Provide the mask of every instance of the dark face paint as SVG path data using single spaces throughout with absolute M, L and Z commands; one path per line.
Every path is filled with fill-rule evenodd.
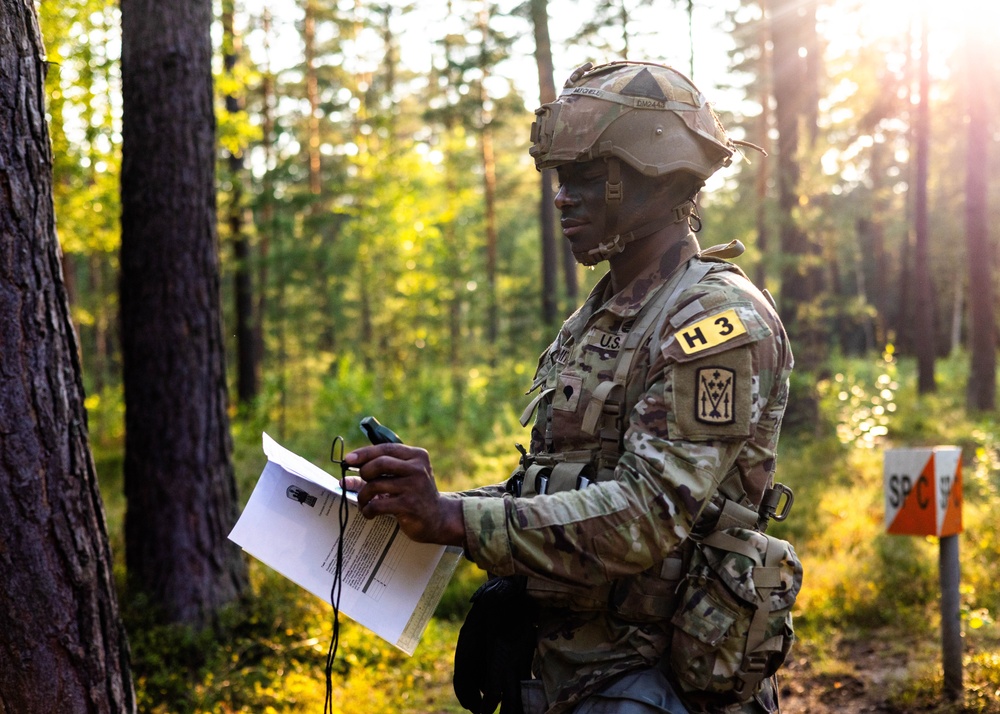
M 605 188 L 607 177 L 607 167 L 603 161 L 564 164 L 558 167 L 559 189 L 554 200 L 555 205 L 561 214 L 560 223 L 564 236 L 569 242 L 574 253 L 582 254 L 597 247 L 606 237 L 605 217 L 606 213 Z
M 607 166 L 604 160 L 562 164 L 557 169 L 559 189 L 554 202 L 561 215 L 560 223 L 565 237 L 570 243 L 572 251 L 578 255 L 583 255 L 617 234 L 627 233 L 653 221 L 660 221 L 665 225 L 674 222 L 673 209 L 684 197 L 677 198 L 670 189 L 670 182 L 662 178 L 647 177 L 623 162 L 620 163 L 623 194 L 615 227 L 606 225 L 607 205 L 606 198 Z

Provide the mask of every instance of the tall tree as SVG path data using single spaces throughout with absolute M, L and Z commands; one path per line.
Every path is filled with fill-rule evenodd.
M 918 394 L 933 393 L 936 389 L 934 376 L 935 348 L 935 328 L 933 291 L 929 262 L 928 182 L 930 139 L 929 15 L 924 4 L 921 26 L 919 85 L 919 100 L 915 130 L 916 154 L 914 211 L 915 215 L 915 242 L 914 265 L 915 300 L 914 330 L 916 337 L 915 346 L 918 369 Z
M 259 208 L 256 214 L 258 218 L 259 254 L 257 277 L 256 319 L 254 323 L 254 353 L 263 372 L 265 349 L 264 328 L 266 309 L 269 305 L 267 292 L 271 244 L 275 230 L 275 201 L 273 179 L 273 169 L 275 122 L 274 112 L 275 96 L 274 90 L 275 80 L 272 68 L 270 45 L 272 32 L 270 11 L 265 6 L 261 20 L 265 60 L 259 85 L 259 109 L 261 128 L 261 144 L 264 172 L 260 187 Z M 283 423 L 284 412 L 282 408 L 281 419 Z
M 128 662 L 128 648 L 114 588 L 111 553 L 95 468 L 90 451 L 78 348 L 61 270 L 61 251 L 56 237 L 52 188 L 52 154 L 45 118 L 44 88 L 45 60 L 34 4 L 31 0 L 0 0 L 0 97 L 0 155 L 0 246 L 0 413 L 0 604 L 0 712 L 39 714 L 50 712 L 134 712 L 135 698 Z
M 997 326 L 994 307 L 996 258 L 989 234 L 988 205 L 990 118 L 987 100 L 988 94 L 980 89 L 982 79 L 974 70 L 991 67 L 987 38 L 988 23 L 977 22 L 971 16 L 967 21 L 965 92 L 968 112 L 966 159 L 965 212 L 967 251 L 969 270 L 969 302 L 970 318 L 969 333 L 970 371 L 967 393 L 967 404 L 970 410 L 992 411 L 996 405 Z M 995 76 L 994 72 L 989 72 L 987 82 Z
M 499 315 L 497 301 L 497 267 L 498 235 L 496 211 L 497 188 L 492 101 L 488 93 L 488 82 L 501 51 L 495 45 L 494 35 L 490 24 L 495 8 L 491 2 L 483 2 L 479 12 L 477 26 L 480 38 L 478 64 L 482 75 L 477 84 L 480 121 L 479 133 L 483 179 L 484 211 L 486 240 L 487 314 L 487 341 L 491 348 L 490 360 L 495 359 L 495 348 L 499 332 Z
M 541 247 L 542 309 L 542 320 L 547 325 L 554 325 L 557 319 L 558 287 L 557 242 L 555 228 L 554 194 L 555 170 L 545 169 L 540 172 L 540 203 L 539 216 Z M 548 21 L 548 0 L 530 0 L 529 9 L 535 44 L 534 53 L 538 76 L 541 105 L 555 101 L 555 90 L 553 61 Z
M 307 149 L 310 193 L 317 197 L 321 194 L 320 124 L 319 105 L 319 83 L 317 70 L 316 9 L 316 0 L 305 0 L 303 28 L 303 37 L 305 60 L 305 74 L 306 96 L 308 103 L 308 126 Z M 318 209 L 318 203 L 311 204 Z
M 260 374 L 260 359 L 255 329 L 254 301 L 250 243 L 244 219 L 246 209 L 244 195 L 244 142 L 238 125 L 245 115 L 238 64 L 241 53 L 241 39 L 235 27 L 235 0 L 223 0 L 222 10 L 224 82 L 226 86 L 225 107 L 227 118 L 234 126 L 225 151 L 225 164 L 230 186 L 226 221 L 235 264 L 234 273 L 234 311 L 236 327 L 237 397 L 239 403 L 244 406 L 250 404 L 259 392 Z
M 746 162 L 740 162 L 740 170 L 752 172 L 754 203 L 754 238 L 759 257 L 753 272 L 754 282 L 762 288 L 768 283 L 768 268 L 773 250 L 771 238 L 774 231 L 771 189 L 773 174 L 773 160 L 765 157 L 771 153 L 771 134 L 773 127 L 771 65 L 769 27 L 762 19 L 767 11 L 767 0 L 757 0 L 755 8 L 740 7 L 727 13 L 736 45 L 731 54 L 733 70 L 751 78 L 745 89 L 747 98 L 761 108 L 756 117 L 747 117 L 746 130 L 749 140 L 760 146 L 764 154 Z
M 799 223 L 800 189 L 800 130 L 805 117 L 814 116 L 808 101 L 812 95 L 809 84 L 811 77 L 806 58 L 815 30 L 815 0 L 772 0 L 769 4 L 773 88 L 775 103 L 774 113 L 777 130 L 777 173 L 779 216 L 779 237 L 784 264 L 781 273 L 780 305 L 783 318 L 793 341 L 798 347 L 799 362 L 807 368 L 819 364 L 824 354 L 824 329 L 807 316 L 811 305 L 821 292 L 823 284 L 819 252 Z
M 215 129 L 212 86 L 211 0 L 194 0 L 182 4 L 143 0 L 122 0 L 123 153 L 122 182 L 121 312 L 125 422 L 126 560 L 130 581 L 168 621 L 206 625 L 221 606 L 236 599 L 247 586 L 246 566 L 238 549 L 226 539 L 236 515 L 236 487 L 232 468 L 221 317 L 214 183 Z

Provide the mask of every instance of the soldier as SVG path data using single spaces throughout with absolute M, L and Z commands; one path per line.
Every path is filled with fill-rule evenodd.
M 530 448 L 507 483 L 462 494 L 439 494 L 426 451 L 397 444 L 361 448 L 346 457 L 365 481 L 358 500 L 365 517 L 391 513 L 414 540 L 462 546 L 470 559 L 501 580 L 507 603 L 501 630 L 529 623 L 532 679 L 523 683 L 519 703 L 507 684 L 475 682 L 471 704 L 459 671 L 469 653 L 456 655 L 456 689 L 467 708 L 494 711 L 497 686 L 504 690 L 504 711 L 591 714 L 600 712 L 777 711 L 773 666 L 755 676 L 718 666 L 704 677 L 740 677 L 737 696 L 699 691 L 705 678 L 677 671 L 696 659 L 672 639 L 681 619 L 696 619 L 695 637 L 719 611 L 699 611 L 689 599 L 679 620 L 677 594 L 694 541 L 722 526 L 719 521 L 738 511 L 755 516 L 775 498 L 773 480 L 778 439 L 793 360 L 787 337 L 769 296 L 755 288 L 739 269 L 723 260 L 742 247 L 703 251 L 689 226 L 697 221 L 694 199 L 711 174 L 730 163 L 736 148 L 697 88 L 676 70 L 651 63 L 619 62 L 575 70 L 557 101 L 537 109 L 530 150 L 538 169 L 556 168 L 560 187 L 555 199 L 564 235 L 578 261 L 589 266 L 606 260 L 611 268 L 541 356 L 522 424 L 534 418 Z M 485 633 L 483 612 L 465 625 Z

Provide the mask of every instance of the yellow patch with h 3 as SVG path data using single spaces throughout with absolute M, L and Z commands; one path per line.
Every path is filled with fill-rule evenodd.
M 676 337 L 685 354 L 691 355 L 724 343 L 747 332 L 735 309 L 731 309 L 708 317 L 678 330 Z

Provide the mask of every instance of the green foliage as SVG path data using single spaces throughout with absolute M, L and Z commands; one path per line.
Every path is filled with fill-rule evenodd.
M 964 509 L 963 513 L 961 606 L 967 646 L 967 675 L 972 681 L 963 711 L 997 711 L 997 629 L 993 619 L 1000 605 L 996 586 L 1000 471 L 999 430 L 993 419 L 972 420 L 964 414 L 962 396 L 967 355 L 959 355 L 938 363 L 938 393 L 917 396 L 914 363 L 895 359 L 889 350 L 879 360 L 833 359 L 823 373 L 830 375 L 816 382 L 820 419 L 816 432 L 794 434 L 783 440 L 779 463 L 779 479 L 794 488 L 796 499 L 791 519 L 773 530 L 792 539 L 805 567 L 805 583 L 797 604 L 796 629 L 806 651 L 823 653 L 825 644 L 849 632 L 851 637 L 914 638 L 930 643 L 937 640 L 939 591 L 936 539 L 885 534 L 882 451 L 891 447 L 958 444 L 963 448 Z M 932 662 L 922 669 L 920 657 L 892 700 L 897 711 L 957 711 L 962 709 L 934 708 L 941 691 L 941 676 Z
M 993 621 L 1000 608 L 1000 596 L 995 587 L 1000 551 L 1000 431 L 992 420 L 969 421 L 959 408 L 963 355 L 940 364 L 941 390 L 931 401 L 936 411 L 931 417 L 917 418 L 929 399 L 915 395 L 915 366 L 886 354 L 879 360 L 837 359 L 830 362 L 825 378 L 814 382 L 820 419 L 815 431 L 788 434 L 782 442 L 778 478 L 794 489 L 796 498 L 791 518 L 771 530 L 793 541 L 805 567 L 805 583 L 796 608 L 797 655 L 815 658 L 815 666 L 834 671 L 840 666 L 828 644 L 844 637 L 877 637 L 925 643 L 913 648 L 911 670 L 893 687 L 891 703 L 899 711 L 960 711 L 933 708 L 941 690 L 940 673 L 935 667 L 938 589 L 935 539 L 886 535 L 883 521 L 882 450 L 890 446 L 962 442 L 965 483 L 965 530 L 962 537 L 962 608 L 966 644 L 967 712 L 997 711 L 996 691 L 1000 674 L 1000 633 Z M 143 604 L 123 593 L 141 703 L 150 712 L 309 712 L 321 707 L 325 655 L 331 632 L 330 607 L 252 560 L 253 595 L 221 615 L 214 629 L 200 633 L 154 626 Z M 374 410 L 373 382 L 360 365 L 344 362 L 322 382 L 316 401 L 318 417 L 297 419 L 289 444 L 322 465 L 327 458 L 328 434 L 341 432 L 360 443 L 357 419 L 370 410 L 413 442 L 429 446 L 444 487 L 460 488 L 502 480 L 516 462 L 510 445 L 525 436 L 511 413 L 489 408 L 498 404 L 518 404 L 514 383 L 527 379 L 526 366 L 497 368 L 498 380 L 470 380 L 468 408 L 458 424 L 446 416 L 431 419 L 433 411 L 449 414 L 448 400 L 424 404 L 434 384 L 449 383 L 448 369 L 415 373 L 413 389 L 383 399 Z M 458 711 L 449 687 L 452 649 L 472 594 L 485 578 L 480 568 L 462 560 L 415 655 L 409 659 L 364 629 L 345 621 L 336 668 L 335 700 L 340 711 L 409 712 Z M 259 418 L 235 423 L 235 460 L 241 491 L 247 495 L 263 465 L 259 426 L 271 427 Z M 120 544 L 120 482 L 115 481 L 113 445 L 97 438 L 102 487 L 106 492 L 113 542 Z M 90 402 L 92 424 L 114 424 L 115 400 L 110 396 Z
M 517 460 L 512 444 L 528 437 L 517 421 L 536 355 L 547 343 L 538 319 L 537 176 L 526 154 L 530 114 L 500 59 L 520 51 L 508 39 L 529 31 L 488 4 L 482 17 L 460 1 L 439 27 L 426 27 L 431 68 L 418 73 L 400 63 L 398 25 L 412 21 L 410 5 L 319 2 L 309 3 L 315 15 L 316 111 L 309 107 L 303 48 L 273 47 L 265 19 L 237 9 L 235 30 L 255 52 L 242 53 L 232 76 L 216 66 L 219 148 L 244 154 L 245 176 L 219 163 L 220 215 L 227 215 L 239 187 L 252 219 L 244 222 L 263 344 L 262 390 L 254 403 L 233 411 L 234 462 L 240 494 L 247 498 L 263 465 L 261 430 L 327 469 L 331 439 L 343 434 L 349 448 L 362 442 L 357 420 L 373 413 L 409 441 L 429 448 L 442 487 L 457 489 L 505 480 Z M 1000 433 L 994 419 L 964 414 L 965 354 L 937 363 L 938 393 L 917 396 L 913 365 L 896 357 L 913 349 L 904 329 L 910 280 L 911 104 L 907 37 L 867 23 L 852 43 L 841 38 L 825 53 L 817 134 L 801 144 L 797 222 L 822 248 L 825 291 L 799 310 L 833 355 L 816 371 L 794 373 L 778 476 L 796 491 L 791 520 L 773 528 L 793 539 L 807 570 L 797 616 L 799 635 L 822 658 L 830 635 L 887 630 L 931 638 L 936 627 L 935 541 L 884 534 L 880 450 L 891 445 L 959 444 L 962 448 L 965 484 L 962 593 L 975 711 L 987 711 L 1000 684 L 995 625 L 1000 599 L 996 583 L 1000 551 Z M 54 169 L 53 191 L 73 314 L 80 335 L 90 432 L 120 583 L 123 574 L 122 397 L 116 344 L 120 142 L 119 11 L 105 0 L 37 3 L 50 63 L 47 82 Z M 253 563 L 254 594 L 203 634 L 152 626 L 142 604 L 123 590 L 141 704 L 150 712 L 316 711 L 321 708 L 322 671 L 330 630 L 328 606 Z M 335 698 L 341 711 L 457 711 L 449 687 L 451 646 L 482 572 L 463 561 L 415 657 L 408 659 L 350 622 L 344 627 Z M 706 246 L 739 237 L 749 247 L 741 264 L 779 295 L 778 161 L 752 156 L 704 201 Z M 942 316 L 961 280 L 960 183 L 964 174 L 961 82 L 937 84 L 930 196 L 931 264 Z M 488 291 L 481 136 L 487 124 L 496 138 L 499 339 L 487 341 Z M 735 60 L 746 74 L 750 106 L 770 80 L 761 18 L 746 1 Z M 233 277 L 237 267 L 225 221 L 220 221 L 226 337 L 234 333 Z M 915 675 L 897 696 L 899 710 L 921 709 L 941 686 L 933 673 Z M 765 143 L 770 130 L 764 116 L 731 117 L 751 141 Z M 630 40 L 617 18 L 597 36 L 618 49 Z M 997 86 L 994 58 L 976 72 L 981 92 Z M 245 110 L 231 115 L 221 110 L 226 94 L 240 98 Z M 878 359 L 848 357 L 875 343 L 887 350 Z M 838 0 L 829 16 L 863 17 Z M 310 182 L 311 159 L 318 159 L 318 189 Z
M 459 563 L 454 575 L 435 612 L 435 618 L 461 624 L 464 620 L 470 608 L 470 601 L 473 594 L 486 580 L 486 573 L 470 561 L 463 558 Z
M 903 714 L 920 711 L 929 714 L 995 714 L 1000 711 L 1000 640 L 995 635 L 986 637 L 967 637 L 965 644 L 969 653 L 963 659 L 963 693 L 955 702 L 941 696 L 945 684 L 940 664 L 928 662 L 914 668 L 905 679 L 894 683 L 888 693 L 888 711 Z
M 132 662 L 140 711 L 161 714 L 292 712 L 310 713 L 321 711 L 325 685 L 325 663 L 332 632 L 332 608 L 265 567 L 252 562 L 253 596 L 221 613 L 213 627 L 197 632 L 185 627 L 158 625 L 140 598 L 127 599 L 124 610 L 133 655 Z M 410 658 L 354 623 L 343 620 L 333 675 L 334 710 L 346 714 L 392 714 L 398 712 L 458 711 L 450 691 L 450 654 L 459 624 L 445 617 L 430 624 L 416 654 Z

